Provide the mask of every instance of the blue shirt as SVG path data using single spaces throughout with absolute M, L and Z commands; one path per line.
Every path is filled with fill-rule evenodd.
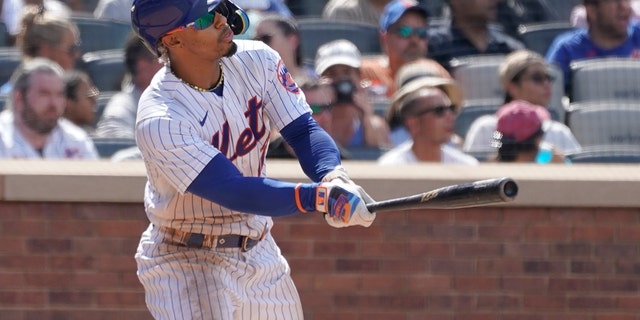
M 472 43 L 461 30 L 452 23 L 450 25 L 444 26 L 430 30 L 429 35 L 429 56 L 450 71 L 452 70 L 450 62 L 453 58 L 473 55 L 506 54 L 519 49 L 523 49 L 524 45 L 517 40 L 509 36 L 496 26 L 488 26 L 489 41 L 486 49 L 482 51 L 475 47 Z
M 591 41 L 587 29 L 582 28 L 566 32 L 556 37 L 552 44 L 547 52 L 546 59 L 549 62 L 557 65 L 563 72 L 566 92 L 569 92 L 571 75 L 570 63 L 575 60 L 593 58 L 616 57 L 625 57 L 640 58 L 640 25 L 636 24 L 630 24 L 626 41 L 616 48 L 608 49 L 604 49 L 599 47 Z

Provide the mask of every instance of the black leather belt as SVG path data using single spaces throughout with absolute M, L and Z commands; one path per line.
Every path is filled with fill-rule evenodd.
M 210 235 L 186 232 L 176 229 L 161 227 L 161 231 L 165 234 L 165 238 L 163 239 L 163 243 L 193 248 L 204 248 L 208 249 L 221 248 L 240 248 L 245 252 L 251 249 L 263 239 L 264 233 L 260 239 L 254 239 L 247 236 L 237 235 Z

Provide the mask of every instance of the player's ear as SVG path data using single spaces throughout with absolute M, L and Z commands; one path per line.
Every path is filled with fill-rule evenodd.
M 164 46 L 168 48 L 173 48 L 181 45 L 181 40 L 176 36 L 172 34 L 168 35 L 167 35 L 161 38 L 161 41 Z

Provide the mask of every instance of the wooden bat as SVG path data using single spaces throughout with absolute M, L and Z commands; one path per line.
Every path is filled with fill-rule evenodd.
M 379 212 L 384 211 L 428 208 L 431 209 L 449 209 L 473 207 L 501 203 L 513 201 L 518 193 L 518 186 L 514 180 L 510 178 L 504 177 L 485 180 L 481 180 L 469 183 L 450 185 L 419 194 L 376 202 L 367 204 L 367 208 L 371 211 Z

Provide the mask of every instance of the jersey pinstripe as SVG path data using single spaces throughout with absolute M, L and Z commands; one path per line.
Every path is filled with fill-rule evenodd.
M 259 237 L 263 230 L 272 226 L 272 219 L 268 217 L 236 212 L 186 192 L 186 189 L 213 157 L 222 152 L 246 176 L 265 176 L 266 170 L 264 163 L 271 126 L 279 130 L 304 113 L 310 111 L 303 94 L 294 84 L 276 52 L 261 42 L 237 40 L 238 50 L 234 56 L 221 59 L 224 75 L 224 92 L 221 97 L 212 92 L 201 92 L 193 89 L 174 76 L 167 67 L 160 70 L 140 99 L 136 127 L 136 139 L 147 168 L 148 182 L 145 188 L 145 205 L 149 220 L 155 225 L 179 229 L 190 232 L 210 234 L 236 234 Z
M 57 125 L 51 133 L 42 151 L 42 155 L 27 141 L 14 125 L 14 113 L 10 110 L 5 110 L 0 115 L 0 135 L 2 147 L 5 151 L 0 151 L 0 156 L 7 158 L 23 159 L 28 158 L 61 159 L 78 159 L 95 160 L 99 158 L 98 153 L 92 140 L 84 130 L 64 118 L 60 118 Z
M 230 320 L 296 320 L 303 319 L 303 313 L 297 290 L 290 276 L 290 268 L 270 234 L 269 234 L 255 247 L 247 252 L 242 252 L 236 249 L 221 249 L 213 251 L 187 248 L 161 244 L 164 234 L 151 225 L 143 234 L 137 254 L 138 274 L 140 280 L 145 286 L 145 298 L 147 306 L 155 319 L 170 320 L 189 319 Z

